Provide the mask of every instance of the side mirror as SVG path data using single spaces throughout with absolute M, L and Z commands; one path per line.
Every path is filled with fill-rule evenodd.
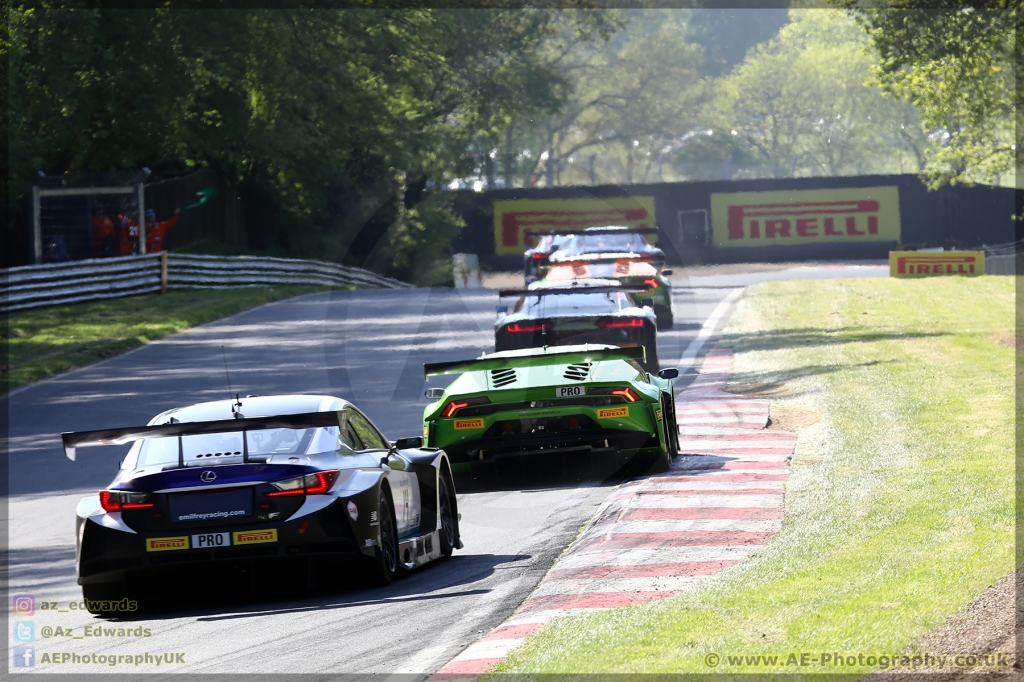
M 673 275 L 674 270 L 670 269 L 664 269 L 661 274 L 665 276 L 669 276 Z
M 679 370 L 676 368 L 667 368 L 659 371 L 658 376 L 663 379 L 668 380 L 677 378 L 679 375 Z
M 496 311 L 498 315 L 502 315 L 507 313 L 508 311 L 508 306 L 500 305 L 501 306 L 496 306 Z
M 422 447 L 423 439 L 419 436 L 413 437 L 401 438 L 395 441 L 394 445 L 396 449 L 410 449 Z
M 424 392 L 425 397 L 432 400 L 437 400 L 441 398 L 444 393 L 444 389 L 440 388 L 429 388 Z

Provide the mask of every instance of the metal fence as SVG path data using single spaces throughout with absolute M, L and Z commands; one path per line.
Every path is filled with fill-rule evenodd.
M 320 261 L 240 256 L 226 257 L 164 253 L 18 267 L 0 270 L 0 313 L 85 301 L 152 293 L 163 289 L 224 288 L 279 285 L 355 286 L 365 288 L 411 288 L 412 285 L 362 269 Z M 166 256 L 166 271 L 161 265 Z

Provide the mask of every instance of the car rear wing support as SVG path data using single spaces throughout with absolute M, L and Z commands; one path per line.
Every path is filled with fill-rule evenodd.
M 509 357 L 483 358 L 460 361 L 424 364 L 424 378 L 441 375 L 485 370 L 582 363 L 611 360 L 631 360 L 646 361 L 646 352 L 644 346 L 627 346 L 616 348 L 601 347 L 583 350 L 576 349 L 564 350 L 554 347 L 545 347 L 542 353 Z
M 61 434 L 65 455 L 72 461 L 76 461 L 76 448 L 120 445 L 149 438 L 174 437 L 283 428 L 288 429 L 300 429 L 324 427 L 345 427 L 348 415 L 343 411 L 327 411 L 287 415 L 194 422 L 178 422 L 156 425 L 76 432 L 66 432 Z M 179 460 L 182 455 L 179 441 Z

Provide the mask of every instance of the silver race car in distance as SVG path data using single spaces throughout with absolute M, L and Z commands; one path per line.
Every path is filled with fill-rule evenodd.
M 518 299 L 510 312 L 506 306 L 499 306 L 495 330 L 495 348 L 497 352 L 530 348 L 586 344 L 606 344 L 623 347 L 642 346 L 646 351 L 646 360 L 642 362 L 643 368 L 654 373 L 658 371 L 657 342 L 657 317 L 652 308 L 638 305 L 632 294 L 645 290 L 644 286 L 621 285 L 617 280 L 580 279 L 560 282 L 536 282 L 526 289 L 501 290 L 499 297 L 514 297 Z
M 341 562 L 362 566 L 374 584 L 388 584 L 399 569 L 409 569 L 449 555 L 461 546 L 457 500 L 446 453 L 435 448 L 423 448 L 419 437 L 390 442 L 353 404 L 335 397 L 315 395 L 280 395 L 201 403 L 160 413 L 145 426 L 61 434 L 67 456 L 74 461 L 78 448 L 133 443 L 112 483 L 80 501 L 76 510 L 76 573 L 89 612 L 106 613 L 117 600 L 145 598 L 178 580 L 168 580 L 168 573 L 216 576 L 274 566 L 297 570 L 303 577 L 316 566 Z

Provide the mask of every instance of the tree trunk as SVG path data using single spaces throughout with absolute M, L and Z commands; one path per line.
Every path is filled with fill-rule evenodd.
M 228 245 L 245 246 L 244 212 L 241 197 L 241 189 L 237 181 L 232 180 L 225 182 L 223 203 L 224 211 L 224 240 Z
M 513 127 L 510 125 L 506 127 L 505 136 L 504 175 L 504 183 L 506 188 L 512 188 L 514 185 L 514 177 L 513 170 L 515 161 L 515 157 L 513 147 Z
M 486 187 L 489 191 L 495 189 L 496 183 L 496 170 L 494 161 L 486 150 L 484 150 L 484 163 Z

